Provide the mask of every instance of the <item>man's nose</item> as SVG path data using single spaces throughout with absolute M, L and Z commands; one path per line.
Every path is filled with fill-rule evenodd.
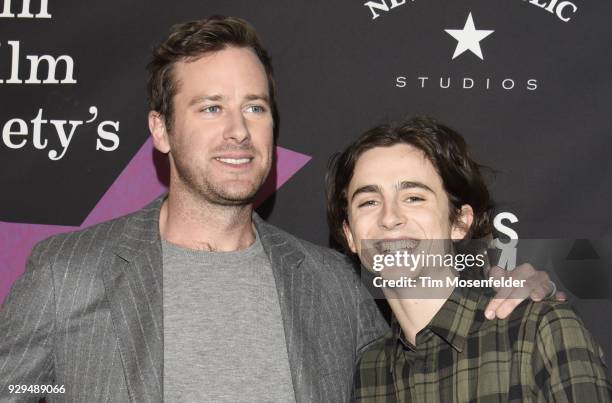
M 380 219 L 380 226 L 388 230 L 391 230 L 403 225 L 405 221 L 403 217 L 400 213 L 396 202 L 390 202 L 383 205 L 382 213 Z
M 227 118 L 227 123 L 226 127 L 224 131 L 224 140 L 232 140 L 238 143 L 242 143 L 250 137 L 248 126 L 246 120 L 241 112 L 237 111 L 235 112 L 228 113 Z

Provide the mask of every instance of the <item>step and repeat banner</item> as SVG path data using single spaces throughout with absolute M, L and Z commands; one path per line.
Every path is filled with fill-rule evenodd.
M 76 230 L 136 210 L 166 190 L 167 176 L 165 160 L 153 151 L 146 123 L 145 69 L 152 47 L 165 38 L 172 24 L 216 14 L 239 16 L 254 24 L 272 57 L 278 89 L 280 124 L 276 169 L 258 199 L 259 210 L 270 222 L 312 242 L 328 245 L 323 182 L 329 158 L 366 129 L 388 121 L 418 115 L 431 115 L 464 134 L 477 160 L 493 169 L 489 180 L 497 204 L 496 229 L 520 251 L 511 261 L 530 263 L 549 272 L 559 286 L 569 293 L 573 304 L 608 354 L 612 357 L 612 247 L 612 24 L 612 2 L 601 0 L 427 0 L 255 1 L 138 0 L 134 1 L 0 0 L 0 303 L 21 272 L 33 244 L 56 233 Z M 520 244 L 535 245 L 528 254 L 521 254 Z

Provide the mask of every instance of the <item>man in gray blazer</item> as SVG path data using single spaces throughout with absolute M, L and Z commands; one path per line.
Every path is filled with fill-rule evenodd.
M 253 211 L 252 200 L 271 169 L 276 121 L 275 97 L 271 63 L 253 28 L 238 18 L 215 17 L 178 25 L 154 53 L 149 69 L 149 125 L 156 149 L 168 155 L 170 166 L 170 191 L 140 211 L 82 231 L 54 236 L 34 246 L 24 274 L 15 284 L 0 313 L 0 401 L 34 400 L 92 402 L 229 401 L 340 402 L 349 400 L 354 365 L 361 350 L 388 328 L 346 257 L 328 249 L 308 243 L 264 222 Z M 548 279 L 527 266 L 513 273 L 531 278 L 534 298 L 547 292 Z M 516 302 L 509 301 L 498 309 L 510 311 Z

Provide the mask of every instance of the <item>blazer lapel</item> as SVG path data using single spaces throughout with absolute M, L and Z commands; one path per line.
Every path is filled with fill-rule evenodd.
M 159 213 L 164 197 L 161 197 L 128 219 L 122 236 L 117 240 L 112 254 L 105 263 L 107 267 L 101 271 L 121 354 L 126 381 L 131 401 L 163 402 L 163 269 L 163 262 L 159 229 Z M 307 342 L 306 335 L 310 333 L 306 325 L 317 319 L 311 305 L 318 298 L 314 293 L 320 288 L 308 282 L 313 280 L 300 266 L 305 256 L 286 235 L 254 214 L 253 219 L 258 231 L 264 249 L 270 260 L 279 300 L 293 385 L 297 401 L 311 401 L 315 399 L 316 367 L 316 358 Z
M 305 256 L 286 235 L 254 214 L 253 219 L 260 237 L 263 247 L 269 258 L 275 280 L 283 323 L 290 368 L 293 386 L 297 401 L 315 401 L 315 375 L 313 371 L 316 366 L 313 355 L 305 337 L 309 332 L 305 325 L 312 322 L 308 317 L 311 310 L 307 309 L 317 297 L 313 293 L 319 287 L 309 287 L 310 276 L 300 266 Z
M 117 335 L 127 386 L 131 401 L 163 402 L 163 331 L 162 252 L 158 224 L 160 207 L 163 201 L 163 196 L 129 218 L 125 225 L 125 229 L 115 245 L 113 252 L 106 262 L 107 266 L 102 272 L 107 297 L 115 330 Z

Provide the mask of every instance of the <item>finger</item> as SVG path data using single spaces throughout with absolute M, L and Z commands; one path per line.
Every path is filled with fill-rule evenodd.
M 495 318 L 497 309 L 499 308 L 508 297 L 511 293 L 511 288 L 500 288 L 497 292 L 493 299 L 492 298 L 485 309 L 485 317 L 490 320 Z
M 527 280 L 526 287 L 530 289 L 530 298 L 534 301 L 538 302 L 550 297 L 552 292 L 556 289 L 548 273 L 536 270 L 529 264 L 524 264 L 517 267 L 517 269 L 524 266 L 526 268 L 518 275 L 513 277 L 521 277 Z
M 517 266 L 512 270 L 512 274 L 514 278 L 525 279 L 531 278 L 533 276 L 539 273 L 531 264 L 527 263 L 524 263 Z
M 510 293 L 502 303 L 498 307 L 495 312 L 495 316 L 500 319 L 505 319 L 518 305 L 529 297 L 530 288 L 524 287 L 517 287 L 515 288 L 509 288 Z
M 500 305 L 495 312 L 496 317 L 500 319 L 505 319 L 519 304 L 525 300 L 525 298 L 509 298 L 505 300 Z
M 560 302 L 564 302 L 567 301 L 568 297 L 566 293 L 562 291 L 557 291 L 555 294 L 555 300 Z
M 495 277 L 493 278 L 498 279 L 504 276 L 505 272 L 506 274 L 508 272 L 502 268 L 498 266 L 495 266 L 491 267 L 488 273 L 489 278 L 490 277 Z
M 552 280 L 547 272 L 543 271 L 538 271 L 537 274 L 538 272 L 541 278 L 541 281 L 546 282 L 552 282 Z
M 492 299 L 490 301 L 485 309 L 485 313 L 484 314 L 486 319 L 490 320 L 494 319 L 496 315 L 495 313 L 499 306 L 503 303 L 504 299 Z
M 531 298 L 531 300 L 535 302 L 539 302 L 543 300 L 550 295 L 551 291 L 552 291 L 552 287 L 538 286 L 532 290 L 529 294 L 529 298 Z
M 553 290 L 553 286 L 546 272 L 537 272 L 524 280 L 526 280 L 524 288 L 528 289 L 530 292 L 543 289 L 545 292 L 545 296 L 550 294 Z
M 532 281 L 528 287 L 530 290 L 529 296 L 533 301 L 538 302 L 542 301 L 550 296 L 554 289 L 552 282 L 548 281 L 545 283 L 538 281 Z

